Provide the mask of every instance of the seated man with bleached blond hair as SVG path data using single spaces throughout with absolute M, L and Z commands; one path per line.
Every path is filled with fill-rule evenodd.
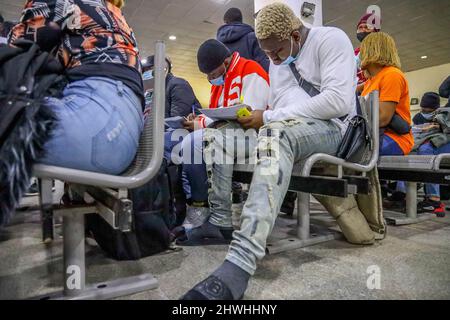
M 262 9 L 257 17 L 256 34 L 262 48 L 271 60 L 270 73 L 270 110 L 263 112 L 254 112 L 251 116 L 239 119 L 240 124 L 245 128 L 253 128 L 259 131 L 258 142 L 248 148 L 257 148 L 258 155 L 248 198 L 242 212 L 240 230 L 234 232 L 232 241 L 225 261 L 213 274 L 190 290 L 183 298 L 187 300 L 206 299 L 236 300 L 242 298 L 247 288 L 248 282 L 256 269 L 256 261 L 264 257 L 267 238 L 272 230 L 283 200 L 288 188 L 294 163 L 301 161 L 316 153 L 335 155 L 347 126 L 345 119 L 355 113 L 356 66 L 351 42 L 345 33 L 337 28 L 327 27 L 306 28 L 290 8 L 282 3 L 275 3 Z M 212 168 L 212 193 L 210 197 L 211 215 L 208 228 L 212 225 L 220 229 L 220 221 L 227 221 L 232 212 L 215 211 L 223 200 L 219 194 L 222 188 L 214 184 L 223 183 L 225 177 L 231 178 L 233 166 L 215 164 Z M 293 72 L 297 72 L 310 84 L 300 86 Z M 223 197 L 228 197 L 230 193 L 223 193 Z

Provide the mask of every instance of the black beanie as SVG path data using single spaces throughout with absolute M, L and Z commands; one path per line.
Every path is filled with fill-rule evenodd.
M 200 47 L 197 54 L 198 65 L 201 72 L 207 74 L 217 69 L 220 65 L 224 63 L 225 59 L 229 57 L 231 54 L 230 50 L 222 43 L 214 39 L 210 39 L 203 43 Z
M 428 92 L 424 94 L 421 101 L 420 106 L 424 108 L 434 109 L 438 109 L 440 106 L 440 96 L 436 93 L 432 92 Z

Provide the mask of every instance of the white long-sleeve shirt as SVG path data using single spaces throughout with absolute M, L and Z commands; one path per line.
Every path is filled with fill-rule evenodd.
M 336 121 L 344 132 L 347 126 L 337 119 L 340 117 L 356 114 L 356 101 L 355 96 L 357 81 L 356 76 L 356 65 L 353 48 L 350 39 L 342 30 L 332 27 L 315 27 L 310 30 L 308 38 L 303 46 L 295 63 L 297 69 L 302 77 L 322 92 L 315 97 L 311 97 L 300 87 L 289 66 L 271 64 L 269 73 L 270 77 L 270 88 L 269 109 L 264 114 L 264 123 L 293 119 L 302 117 Z

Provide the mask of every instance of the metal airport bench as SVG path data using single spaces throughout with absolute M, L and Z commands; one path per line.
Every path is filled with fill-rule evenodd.
M 361 106 L 368 120 L 369 127 L 372 134 L 372 149 L 367 157 L 365 163 L 358 164 L 346 162 L 342 159 L 325 154 L 315 154 L 301 164 L 294 166 L 290 184 L 289 190 L 298 192 L 297 219 L 296 237 L 291 237 L 272 243 L 267 243 L 267 251 L 270 253 L 277 253 L 313 245 L 335 239 L 338 235 L 327 230 L 322 230 L 316 226 L 312 233 L 310 227 L 310 194 L 314 194 L 346 198 L 351 194 L 368 194 L 370 190 L 369 180 L 366 175 L 369 172 L 374 169 L 377 164 L 379 156 L 379 95 L 377 91 L 369 95 L 367 101 L 361 98 Z M 252 178 L 253 170 L 254 165 L 235 165 L 234 172 L 234 180 L 243 183 L 250 183 Z M 338 170 L 337 177 L 324 176 L 314 173 L 313 168 L 326 166 L 330 165 L 337 166 Z M 344 175 L 344 169 L 350 169 L 355 175 Z
M 132 203 L 128 198 L 128 190 L 142 186 L 156 175 L 161 165 L 163 157 L 163 140 L 164 124 L 165 90 L 164 67 L 165 43 L 159 40 L 156 44 L 155 73 L 155 105 L 146 123 L 141 137 L 138 151 L 133 163 L 124 174 L 117 176 L 96 173 L 43 165 L 36 165 L 34 169 L 34 175 L 40 179 L 40 202 L 44 223 L 44 232 L 49 232 L 54 214 L 63 218 L 64 292 L 38 298 L 43 299 L 109 299 L 158 288 L 158 281 L 150 274 L 146 274 L 88 286 L 85 283 L 85 229 L 84 214 L 98 213 L 115 229 L 127 232 L 131 229 Z M 94 200 L 92 204 L 83 206 L 53 207 L 52 194 L 52 180 L 60 180 L 67 183 L 81 196 L 88 195 Z
M 417 183 L 430 183 L 444 185 L 450 185 L 450 154 L 442 154 L 435 156 L 421 156 L 417 155 L 403 156 L 394 156 L 382 157 L 378 167 L 380 179 L 399 181 L 405 181 L 407 185 L 406 202 L 406 214 L 399 213 L 388 211 L 384 213 L 386 220 L 390 223 L 396 225 L 403 225 L 412 224 L 428 220 L 433 218 L 434 214 L 417 214 Z

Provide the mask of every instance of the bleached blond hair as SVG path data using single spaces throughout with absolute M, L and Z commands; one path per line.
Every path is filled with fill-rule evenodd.
M 301 20 L 297 17 L 289 6 L 279 2 L 276 2 L 263 8 L 258 14 L 256 21 L 256 36 L 259 40 L 263 40 L 273 36 L 277 37 L 280 40 L 286 40 L 291 36 L 292 32 L 299 29 L 302 25 Z
M 111 3 L 117 7 L 121 9 L 123 8 L 125 4 L 125 0 L 106 0 Z
M 382 66 L 390 66 L 397 67 L 399 70 L 401 67 L 401 63 L 397 48 L 394 40 L 391 36 L 386 33 L 382 32 L 375 32 L 377 33 L 372 33 L 365 38 L 362 43 L 360 53 L 361 66 L 364 70 L 369 64 L 378 64 Z

